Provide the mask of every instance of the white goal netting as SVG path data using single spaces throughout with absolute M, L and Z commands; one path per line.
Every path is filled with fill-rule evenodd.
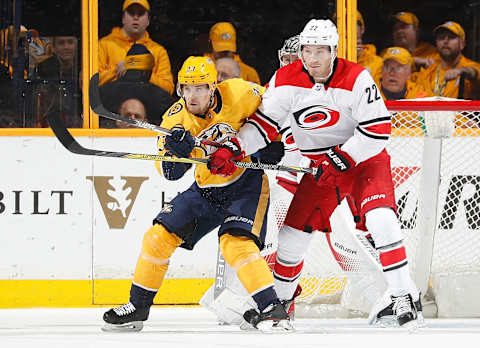
M 392 115 L 392 135 L 387 147 L 392 159 L 391 163 L 399 218 L 404 235 L 411 273 L 419 288 L 426 297 L 424 302 L 435 304 L 431 314 L 443 317 L 462 317 L 480 316 L 480 301 L 476 301 L 476 290 L 480 284 L 480 104 L 475 107 L 473 102 L 422 102 L 417 105 L 413 106 L 406 101 L 404 108 L 400 102 L 389 108 Z M 365 315 L 365 308 L 355 308 L 355 304 L 350 306 L 348 296 L 357 296 L 362 285 L 343 271 L 332 256 L 326 234 L 317 233 L 305 259 L 301 283 L 303 290 L 298 302 L 303 304 L 304 312 L 314 311 L 314 316 L 333 317 L 344 317 Z M 283 219 L 288 208 L 290 194 L 272 188 L 272 207 L 278 222 Z

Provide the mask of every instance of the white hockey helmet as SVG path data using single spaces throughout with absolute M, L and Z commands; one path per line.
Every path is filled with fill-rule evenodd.
M 278 50 L 278 56 L 280 63 L 280 67 L 287 65 L 282 61 L 282 57 L 286 55 L 296 55 L 298 54 L 299 42 L 299 35 L 295 35 L 285 40 L 283 45 L 281 49 Z
M 327 19 L 311 19 L 306 25 L 302 31 L 299 36 L 299 43 L 301 46 L 306 45 L 321 45 L 332 46 L 337 47 L 339 38 L 336 26 L 331 20 Z
M 338 42 L 339 38 L 336 26 L 330 19 L 311 19 L 306 25 L 299 36 L 299 49 L 298 54 L 305 67 L 301 52 L 303 45 L 318 45 L 329 46 L 331 54 L 330 72 L 326 78 L 328 78 L 332 73 L 334 61 L 336 57 Z

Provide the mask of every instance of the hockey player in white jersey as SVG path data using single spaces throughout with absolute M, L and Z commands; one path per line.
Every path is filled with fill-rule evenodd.
M 331 232 L 329 218 L 340 200 L 347 196 L 352 197 L 354 203 L 351 207 L 359 217 L 356 228 L 370 232 L 379 253 L 385 279 L 391 293 L 389 301 L 378 308 L 373 308 L 375 318 L 380 313 L 391 310 L 400 325 L 410 326 L 416 324 L 417 314 L 414 302 L 419 300 L 419 294 L 410 276 L 403 239 L 396 213 L 396 208 L 389 156 L 385 149 L 391 130 L 391 117 L 371 75 L 360 65 L 337 57 L 338 34 L 335 25 L 329 20 L 313 20 L 309 21 L 299 36 L 299 60 L 280 69 L 273 76 L 259 108 L 242 127 L 237 136 L 243 151 L 247 154 L 254 153 L 274 139 L 288 118 L 297 145 L 303 155 L 311 159 L 311 165 L 320 168 L 321 176 L 304 175 L 296 192 L 279 235 L 276 263 L 274 267 L 275 287 L 280 298 L 286 300 L 292 298 L 300 277 L 305 253 L 315 231 Z M 230 170 L 227 157 L 217 160 L 214 153 L 210 161 L 215 163 L 216 173 L 228 175 Z

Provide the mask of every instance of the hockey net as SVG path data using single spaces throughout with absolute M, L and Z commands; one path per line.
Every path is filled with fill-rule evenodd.
M 480 308 L 477 304 L 475 290 L 480 284 L 480 102 L 452 100 L 440 100 L 417 100 L 386 102 L 392 116 L 392 134 L 387 149 L 391 156 L 392 174 L 395 190 L 399 218 L 409 259 L 410 272 L 424 298 L 427 316 L 452 317 L 471 317 L 480 315 Z M 367 315 L 365 305 L 358 305 L 351 299 L 366 295 L 360 277 L 352 277 L 339 266 L 332 254 L 327 234 L 317 232 L 306 256 L 301 281 L 303 291 L 297 302 L 297 315 L 321 317 L 354 317 Z M 290 198 L 287 194 L 272 190 L 272 209 L 277 221 L 283 221 L 288 208 Z

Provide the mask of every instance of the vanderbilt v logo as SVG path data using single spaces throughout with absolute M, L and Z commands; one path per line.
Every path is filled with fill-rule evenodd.
M 110 229 L 123 229 L 128 219 L 131 210 L 133 206 L 142 183 L 148 179 L 148 177 L 137 177 L 121 176 L 120 179 L 109 176 L 89 176 L 85 178 L 93 182 L 96 193 L 99 200 Z

